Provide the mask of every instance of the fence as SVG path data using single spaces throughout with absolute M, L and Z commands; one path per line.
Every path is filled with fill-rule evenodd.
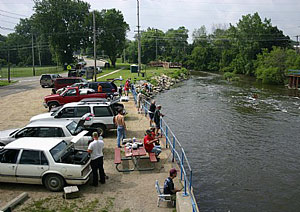
M 26 77 L 33 76 L 33 74 L 32 67 L 11 67 L 10 70 L 10 76 L 11 78 L 16 77 Z M 35 70 L 35 74 L 36 76 L 40 76 L 42 74 L 47 74 L 58 73 L 63 71 L 63 68 L 61 67 L 48 66 L 46 67 L 36 67 Z M 8 69 L 7 67 L 4 67 L 0 68 L 0 78 L 4 78 L 5 80 L 8 76 Z
M 183 191 L 183 195 L 185 196 L 189 196 L 191 197 L 191 201 L 192 207 L 194 212 L 198 211 L 198 207 L 197 207 L 195 198 L 193 193 L 192 180 L 193 180 L 192 176 L 192 170 L 184 150 L 181 144 L 177 138 L 176 137 L 174 133 L 163 118 L 161 117 L 160 125 L 161 131 L 161 132 L 165 137 L 166 147 L 171 149 L 172 155 L 172 162 L 176 161 L 180 168 L 181 173 L 180 176 L 181 182 L 182 180 L 184 185 Z M 146 117 L 149 112 L 150 104 L 148 101 L 144 101 L 143 105 L 142 106 Z M 132 91 L 135 103 L 137 104 L 137 94 L 134 88 Z

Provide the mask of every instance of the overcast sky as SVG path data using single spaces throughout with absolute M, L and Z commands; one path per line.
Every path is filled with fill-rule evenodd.
M 257 11 L 262 19 L 267 18 L 271 19 L 273 26 L 275 25 L 287 35 L 294 40 L 296 35 L 300 35 L 300 0 L 210 0 L 140 0 L 140 21 L 141 29 L 145 30 L 149 27 L 157 28 L 165 31 L 171 28 L 177 28 L 184 25 L 189 31 L 190 37 L 194 29 L 198 28 L 204 24 L 210 33 L 214 24 L 236 24 L 243 15 L 252 14 Z M 6 35 L 12 31 L 2 28 L 13 28 L 20 18 L 29 17 L 33 12 L 33 0 L 0 0 L 0 28 L 0 33 Z M 114 8 L 122 11 L 126 22 L 130 25 L 130 32 L 127 33 L 129 39 L 133 38 L 137 24 L 137 0 L 87 0 L 90 4 L 92 10 L 98 10 Z

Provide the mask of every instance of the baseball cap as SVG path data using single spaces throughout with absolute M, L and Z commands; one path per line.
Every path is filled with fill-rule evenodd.
M 177 171 L 175 168 L 171 168 L 173 169 L 170 169 L 170 175 L 172 175 L 178 172 Z

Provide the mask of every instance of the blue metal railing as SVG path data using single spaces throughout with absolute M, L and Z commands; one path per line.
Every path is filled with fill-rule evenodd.
M 196 200 L 194 198 L 192 186 L 192 173 L 193 173 L 185 152 L 181 144 L 178 140 L 173 132 L 167 124 L 165 120 L 161 117 L 160 125 L 161 129 L 161 133 L 165 136 L 166 148 L 170 148 L 171 149 L 172 157 L 172 162 L 177 161 L 177 163 L 180 167 L 181 175 L 180 173 L 180 178 L 184 185 L 184 189 L 183 196 L 190 196 L 192 205 L 193 211 L 194 212 L 198 211 L 198 208 L 196 204 Z M 144 100 L 143 104 L 141 104 L 145 113 L 146 117 L 149 111 L 150 105 L 150 103 L 149 102 Z M 137 94 L 135 88 L 132 92 L 132 94 L 134 98 L 135 103 L 137 103 Z

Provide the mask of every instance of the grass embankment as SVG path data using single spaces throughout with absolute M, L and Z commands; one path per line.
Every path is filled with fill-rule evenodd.
M 16 83 L 18 81 L 11 81 L 9 84 L 8 80 L 0 80 L 0 88 L 2 86 L 6 86 L 12 84 L 12 83 Z
M 121 81 L 115 81 L 116 85 L 124 84 L 125 80 L 129 78 L 136 81 L 141 80 L 145 80 L 150 82 L 155 85 L 156 85 L 156 81 L 151 79 L 152 77 L 157 76 L 164 74 L 170 77 L 175 78 L 179 78 L 180 74 L 183 73 L 187 74 L 187 70 L 183 68 L 184 69 L 167 69 L 159 67 L 160 68 L 156 68 L 150 67 L 152 68 L 147 68 L 140 73 L 138 77 L 138 73 L 131 73 L 131 72 L 126 66 L 124 69 L 118 72 L 104 77 L 98 80 L 101 81 L 105 81 L 108 79 L 115 78 L 119 78 L 121 75 L 123 79 L 122 83 Z M 104 72 L 96 76 L 98 77 L 113 71 L 113 70 L 104 71 Z M 142 73 L 144 73 L 144 77 L 142 77 Z
M 32 67 L 11 67 L 10 70 L 10 76 L 13 77 L 28 77 L 33 76 L 33 74 Z M 63 68 L 61 67 L 52 66 L 48 66 L 46 67 L 35 67 L 35 75 L 38 76 L 42 75 L 43 74 L 59 73 L 63 72 Z M 0 78 L 7 78 L 8 76 L 8 69 L 7 67 L 3 67 L 0 71 Z

